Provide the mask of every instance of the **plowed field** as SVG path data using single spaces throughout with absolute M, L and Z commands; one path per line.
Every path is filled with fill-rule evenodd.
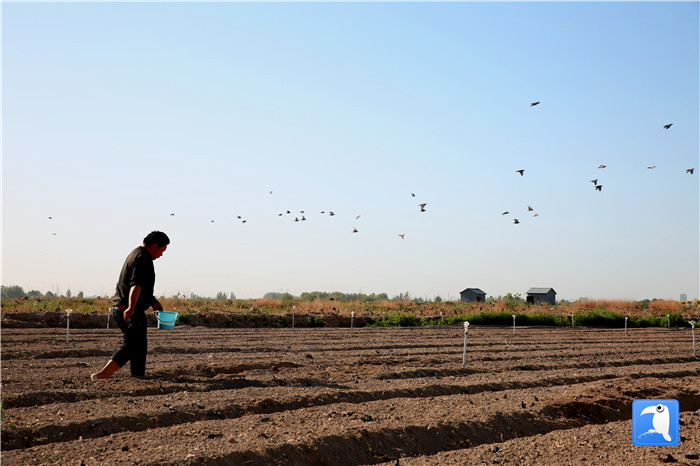
M 113 329 L 74 329 L 67 344 L 65 329 L 2 329 L 2 458 L 3 464 L 405 464 L 655 464 L 659 463 L 700 464 L 700 360 L 693 356 L 691 329 L 639 329 L 541 328 L 469 327 L 466 367 L 462 365 L 463 327 L 379 328 L 349 328 L 224 329 L 178 326 L 173 330 L 149 329 L 149 354 L 146 379 L 133 379 L 125 366 L 110 379 L 92 383 L 88 375 L 99 370 L 121 343 L 121 333 Z M 633 447 L 631 417 L 633 399 L 674 398 L 681 404 L 680 444 L 675 447 Z

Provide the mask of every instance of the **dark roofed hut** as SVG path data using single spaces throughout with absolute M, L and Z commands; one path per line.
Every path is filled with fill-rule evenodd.
M 556 301 L 556 292 L 551 288 L 537 288 L 533 287 L 527 291 L 526 302 L 529 304 L 541 304 L 546 303 L 554 305 Z
M 478 288 L 468 288 L 460 292 L 460 300 L 463 302 L 485 302 L 486 297 L 486 293 Z

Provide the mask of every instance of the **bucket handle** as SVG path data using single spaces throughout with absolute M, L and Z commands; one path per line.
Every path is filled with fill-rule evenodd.
M 175 323 L 177 319 L 178 315 L 178 313 L 176 313 L 175 319 L 171 321 L 165 321 L 161 319 L 160 320 L 159 313 L 157 313 L 157 320 L 162 323 L 167 323 L 167 324 L 171 323 Z

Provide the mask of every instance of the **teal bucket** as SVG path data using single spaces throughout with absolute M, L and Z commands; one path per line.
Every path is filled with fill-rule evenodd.
M 178 312 L 168 311 L 156 311 L 158 323 L 157 326 L 160 329 L 173 329 L 176 321 L 179 314 Z

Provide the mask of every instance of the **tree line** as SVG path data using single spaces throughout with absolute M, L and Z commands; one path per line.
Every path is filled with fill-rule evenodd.
M 331 292 L 313 291 L 311 292 L 302 292 L 298 297 L 286 292 L 268 292 L 262 297 L 269 299 L 276 299 L 284 301 L 298 299 L 302 301 L 312 301 L 316 300 L 327 301 L 351 302 L 358 301 L 363 302 L 390 301 L 387 293 L 373 293 L 369 294 L 359 293 L 345 293 L 337 291 Z M 390 300 L 401 300 L 400 296 L 396 296 Z
M 23 287 L 15 285 L 7 286 L 2 285 L 0 288 L 0 298 L 37 298 L 42 297 L 46 298 L 63 297 L 69 298 L 74 296 L 69 288 L 64 295 L 59 295 L 50 291 L 43 293 L 37 290 L 24 291 Z M 75 297 L 78 298 L 84 298 L 84 294 L 81 290 Z

